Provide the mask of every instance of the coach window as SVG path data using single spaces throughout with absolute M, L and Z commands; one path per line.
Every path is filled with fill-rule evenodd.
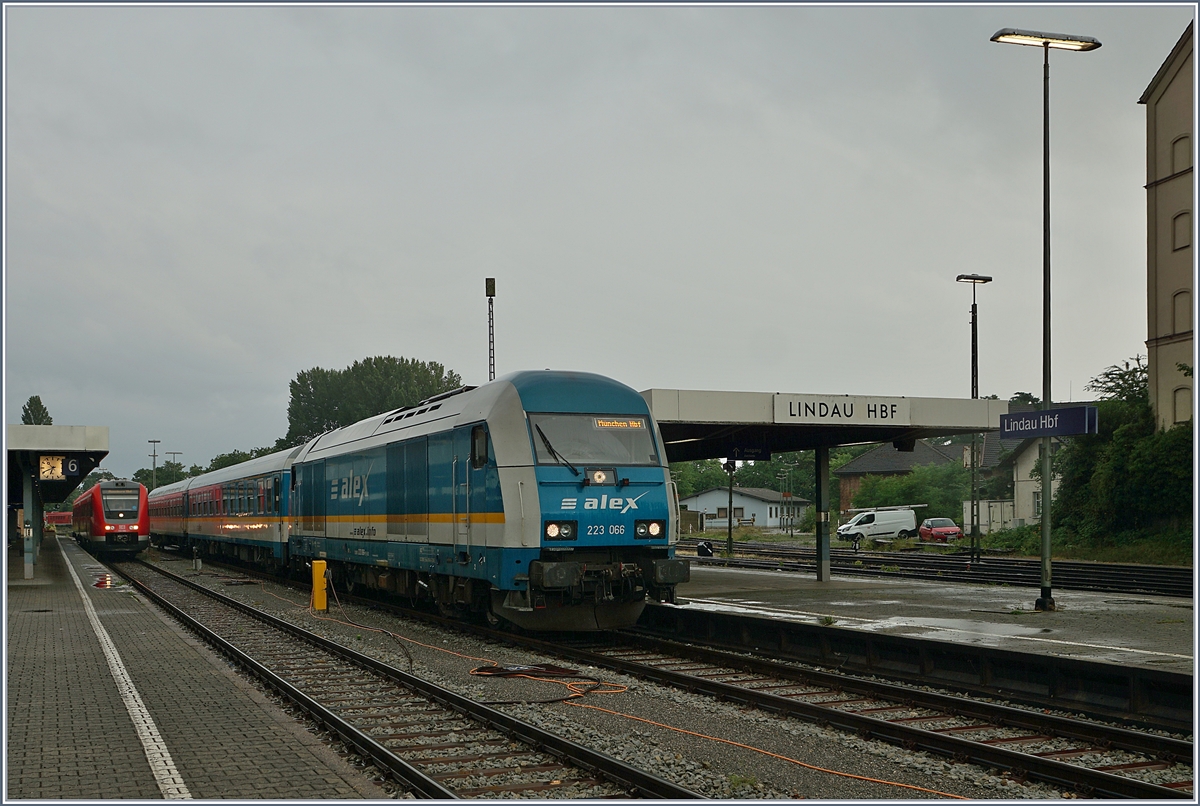
M 473 469 L 482 469 L 488 464 L 488 435 L 486 427 L 482 425 L 474 426 L 472 431 L 471 448 L 471 460 Z

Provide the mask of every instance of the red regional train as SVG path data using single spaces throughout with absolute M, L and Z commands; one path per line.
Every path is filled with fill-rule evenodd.
M 142 484 L 126 480 L 104 480 L 77 497 L 73 509 L 72 534 L 84 549 L 95 555 L 122 555 L 128 558 L 147 548 L 149 541 L 149 513 L 146 488 Z
M 55 527 L 56 532 L 61 527 L 71 527 L 73 523 L 73 512 L 63 511 L 44 512 L 44 524 Z M 70 531 L 70 528 L 66 528 L 62 531 Z

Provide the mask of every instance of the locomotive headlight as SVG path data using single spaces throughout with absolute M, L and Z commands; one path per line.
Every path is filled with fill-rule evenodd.
M 654 539 L 659 538 L 665 535 L 665 522 L 658 520 L 650 520 L 646 521 L 636 521 L 634 530 L 635 537 L 641 539 Z
M 129 531 L 136 532 L 138 531 L 138 525 L 134 524 L 129 526 Z
M 591 483 L 599 485 L 607 484 L 609 480 L 607 472 L 603 470 L 594 470 L 591 474 Z
M 575 540 L 577 536 L 577 525 L 575 521 L 547 521 L 544 526 L 544 538 L 548 540 Z
M 111 531 L 115 530 L 115 526 L 107 524 L 106 523 L 105 527 L 105 531 Z

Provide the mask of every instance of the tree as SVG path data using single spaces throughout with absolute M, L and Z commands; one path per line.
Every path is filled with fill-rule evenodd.
M 273 447 L 277 450 L 301 444 L 320 434 L 390 410 L 412 405 L 433 396 L 462 386 L 462 377 L 438 363 L 386 356 L 378 356 L 356 361 L 344 370 L 329 370 L 317 367 L 299 372 L 290 385 L 291 395 L 288 408 L 288 434 Z
M 1168 522 L 1177 524 L 1190 518 L 1192 505 L 1192 422 L 1179 423 L 1167 431 L 1158 431 L 1149 401 L 1147 369 L 1140 355 L 1118 365 L 1110 366 L 1084 388 L 1098 393 L 1099 433 L 1069 438 L 1054 457 L 1054 469 L 1060 480 L 1051 513 L 1054 524 L 1082 537 L 1102 537 L 1126 530 L 1142 528 Z
M 959 462 L 951 462 L 943 464 L 933 464 L 914 467 L 909 474 L 886 476 L 868 475 L 864 477 L 853 501 L 855 507 L 898 506 L 921 503 L 928 504 L 919 513 L 919 518 L 938 517 L 950 518 L 960 523 L 962 519 L 962 501 L 970 496 L 970 472 Z
M 197 465 L 193 465 L 190 470 L 185 468 L 181 462 L 167 460 L 155 469 L 149 468 L 142 468 L 133 473 L 132 480 L 142 484 L 149 490 L 155 489 L 155 485 L 161 487 L 181 481 L 186 478 L 198 475 L 205 471 Z
M 227 453 L 219 454 L 213 458 L 205 472 L 210 472 L 247 461 L 254 457 L 250 453 L 236 449 Z
M 679 462 L 670 464 L 671 477 L 675 481 L 680 499 L 717 487 L 724 487 L 728 485 L 728 474 L 722 469 L 720 461 L 716 459 Z
M 1016 392 L 1009 400 L 1010 404 L 1024 404 L 1034 406 L 1041 406 L 1040 398 L 1028 392 Z
M 1138 355 L 1124 361 L 1124 367 L 1115 365 L 1110 366 L 1084 386 L 1085 390 L 1098 392 L 1101 399 L 1120 400 L 1131 404 L 1149 403 L 1148 382 L 1148 368 L 1144 362 L 1145 356 Z
M 53 425 L 52 417 L 38 395 L 33 395 L 28 400 L 22 409 L 22 413 L 21 422 L 26 425 Z

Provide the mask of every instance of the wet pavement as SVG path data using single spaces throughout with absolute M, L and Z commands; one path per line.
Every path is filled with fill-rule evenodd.
M 1056 612 L 1035 612 L 1036 588 L 834 576 L 824 584 L 805 574 L 692 566 L 690 582 L 678 586 L 678 594 L 688 607 L 831 625 L 867 631 L 1147 667 L 1193 674 L 1196 632 L 1193 599 L 1126 594 L 1055 591 Z

